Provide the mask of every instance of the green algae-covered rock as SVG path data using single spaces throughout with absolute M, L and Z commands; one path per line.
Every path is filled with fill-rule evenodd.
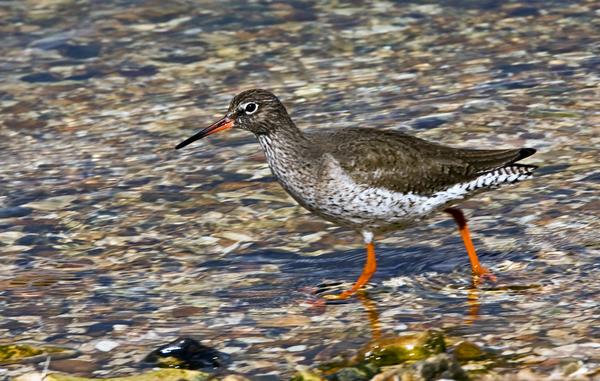
M 490 355 L 483 350 L 477 345 L 468 341 L 461 341 L 454 346 L 453 353 L 457 360 L 462 362 L 465 361 L 481 360 L 489 357 Z
M 411 364 L 407 363 L 387 368 L 385 371 L 377 375 L 370 380 L 375 381 L 431 381 L 443 379 L 449 379 L 457 381 L 467 381 L 470 379 L 455 358 L 446 354 L 439 354 Z
M 291 381 L 325 381 L 325 378 L 322 377 L 318 371 L 314 370 L 300 370 L 302 371 L 298 371 L 292 378 Z
M 378 366 L 383 366 L 394 365 L 413 360 L 421 360 L 433 355 L 445 352 L 446 346 L 443 333 L 437 330 L 429 330 L 421 334 L 399 337 L 391 339 L 381 340 L 375 343 L 364 355 L 364 359 L 369 362 Z
M 37 346 L 26 344 L 9 344 L 7 345 L 0 345 L 0 364 L 35 362 L 43 360 L 48 356 L 50 356 L 55 359 L 60 359 L 72 356 L 77 352 L 71 349 L 49 346 Z
M 209 378 L 209 374 L 199 371 L 176 369 L 159 369 L 161 370 L 152 371 L 142 374 L 122 377 L 108 378 L 91 378 L 72 376 L 66 374 L 56 373 L 49 374 L 42 380 L 47 381 L 204 381 Z M 20 381 L 41 380 L 42 378 L 41 374 L 35 373 L 31 373 L 18 377 L 13 381 Z

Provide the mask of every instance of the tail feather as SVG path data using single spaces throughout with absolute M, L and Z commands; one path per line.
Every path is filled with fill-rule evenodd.
M 474 191 L 483 188 L 489 188 L 498 186 L 507 183 L 515 183 L 529 178 L 533 175 L 533 171 L 539 167 L 534 165 L 514 164 L 510 164 L 485 173 L 468 183 L 467 187 L 467 191 Z

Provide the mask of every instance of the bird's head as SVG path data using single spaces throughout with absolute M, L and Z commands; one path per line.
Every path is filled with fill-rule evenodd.
M 238 128 L 250 131 L 257 135 L 268 135 L 280 126 L 280 125 L 289 121 L 289 116 L 284 106 L 274 94 L 266 90 L 258 89 L 252 89 L 243 92 L 235 96 L 232 100 L 225 116 L 220 120 L 205 128 L 176 146 L 176 150 L 182 148 L 193 142 L 211 134 L 233 128 Z

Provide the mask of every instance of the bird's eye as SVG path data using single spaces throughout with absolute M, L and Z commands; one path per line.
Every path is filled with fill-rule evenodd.
M 257 104 L 253 102 L 250 102 L 245 105 L 244 110 L 248 116 L 256 112 L 258 108 L 258 106 Z

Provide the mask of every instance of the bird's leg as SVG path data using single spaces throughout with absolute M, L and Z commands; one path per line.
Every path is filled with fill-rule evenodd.
M 333 299 L 342 300 L 347 298 L 354 294 L 358 290 L 367 283 L 372 276 L 376 269 L 376 262 L 375 247 L 373 241 L 373 234 L 369 232 L 363 232 L 364 239 L 366 244 L 367 256 L 366 262 L 362 272 L 360 276 L 351 289 L 345 291 L 340 294 L 336 295 L 325 295 L 324 297 L 328 299 Z
M 481 265 L 480 263 L 470 236 L 470 234 L 467 225 L 467 221 L 463 214 L 461 210 L 454 208 L 448 208 L 443 211 L 451 214 L 457 224 L 462 238 L 466 247 L 467 252 L 471 263 L 472 269 L 473 274 L 479 276 L 483 276 L 487 274 L 493 278 L 493 276 L 489 270 Z

